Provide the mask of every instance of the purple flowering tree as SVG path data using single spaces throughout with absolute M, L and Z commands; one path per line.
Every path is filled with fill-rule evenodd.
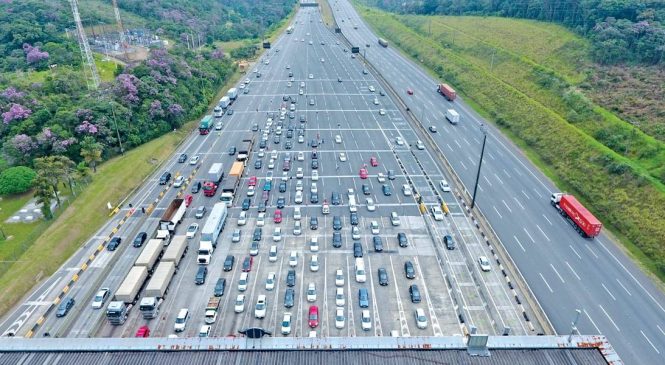
M 224 57 L 224 53 L 222 49 L 215 49 L 211 54 L 211 58 L 214 59 L 221 59 Z
M 23 43 L 23 49 L 26 54 L 26 62 L 30 65 L 37 64 L 49 58 L 49 53 L 44 51 L 40 51 L 39 47 L 33 46 L 27 43 Z
M 78 120 L 83 121 L 89 121 L 93 119 L 93 114 L 91 110 L 89 109 L 78 109 L 76 112 L 76 116 Z
M 172 103 L 167 109 L 168 113 L 172 116 L 177 118 L 178 117 L 182 116 L 184 112 L 184 110 L 181 105 L 180 105 L 176 103 Z
M 161 102 L 158 100 L 153 100 L 150 106 L 149 113 L 152 118 L 159 117 L 160 117 L 164 115 L 164 111 L 163 111 Z
M 32 114 L 31 110 L 19 104 L 12 103 L 8 111 L 3 113 L 2 112 L 3 121 L 6 125 L 13 121 L 19 120 L 23 120 L 27 118 Z
M 4 154 L 8 159 L 11 164 L 18 165 L 29 165 L 37 151 L 38 146 L 32 138 L 25 134 L 18 134 L 3 144 L 3 150 Z
M 82 134 L 93 135 L 97 134 L 99 130 L 98 126 L 86 120 L 85 120 L 75 128 L 76 133 Z
M 13 87 L 9 87 L 0 93 L 0 97 L 4 98 L 6 100 L 14 102 L 18 101 L 24 97 L 25 93 L 19 91 Z
M 125 103 L 130 104 L 136 104 L 139 102 L 138 89 L 139 79 L 133 75 L 129 74 L 123 73 L 116 78 L 117 83 L 116 88 L 116 93 Z

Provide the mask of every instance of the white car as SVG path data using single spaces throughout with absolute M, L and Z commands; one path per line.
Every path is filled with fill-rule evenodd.
M 304 143 L 305 139 L 304 141 L 304 137 L 303 135 L 299 135 L 298 138 L 298 143 Z
M 274 149 L 271 153 L 271 159 L 275 160 L 276 159 L 278 158 L 278 152 L 275 150 Z
M 340 135 L 336 135 L 335 138 L 335 143 L 339 143 L 338 144 L 342 143 L 342 139 Z
M 352 234 L 352 239 L 355 240 L 360 240 L 360 238 L 361 238 L 359 229 L 357 226 L 353 226 L 351 230 Z
M 174 188 L 178 188 L 180 187 L 184 184 L 185 178 L 185 177 L 181 175 L 175 178 L 173 186 Z
M 335 326 L 337 329 L 341 329 L 344 328 L 345 323 L 344 310 L 343 308 L 337 308 L 336 311 L 335 322 Z
M 490 262 L 486 256 L 480 256 L 478 260 L 479 262 L 480 267 L 482 271 L 487 272 L 491 270 Z
M 297 252 L 292 250 L 289 259 L 289 266 L 292 267 L 296 267 L 297 265 Z
M 339 158 L 340 162 L 346 162 L 347 160 L 346 154 L 344 152 L 340 152 L 339 154 Z
M 247 221 L 247 215 L 246 211 L 241 211 L 237 222 L 237 225 L 240 226 L 246 225 Z
M 343 287 L 345 283 L 345 281 L 342 269 L 338 269 L 336 270 L 335 279 L 335 285 L 339 287 Z
M 284 335 L 289 335 L 291 332 L 291 318 L 292 314 L 287 312 L 288 313 L 284 313 L 284 315 L 281 328 L 281 333 Z
M 241 294 L 239 294 L 236 299 L 235 303 L 234 308 L 235 313 L 241 313 L 244 311 L 245 301 L 245 295 Z
M 296 171 L 296 178 L 299 179 L 303 179 L 304 175 L 303 169 L 302 167 L 298 167 Z
M 319 175 L 318 171 L 314 170 L 315 171 L 312 171 L 311 177 L 312 181 L 318 181 L 319 177 Z
M 297 160 L 300 161 L 304 161 L 304 154 L 301 150 L 300 152 L 298 152 L 297 156 Z
M 335 302 L 337 307 L 343 307 L 345 304 L 344 290 L 341 286 L 340 288 L 336 288 Z
M 266 284 L 265 289 L 269 291 L 273 290 L 275 286 L 275 277 L 277 275 L 273 272 L 269 272 L 266 280 Z
M 270 159 L 268 165 L 268 169 L 274 169 L 275 165 L 275 163 L 274 159 Z
M 198 336 L 201 337 L 208 337 L 210 333 L 211 329 L 211 326 L 209 325 L 202 325 L 199 332 Z M 242 83 L 241 86 L 243 85 Z
M 420 140 L 419 139 L 416 143 L 416 146 L 418 150 L 424 150 L 425 148 L 424 143 Z
M 309 283 L 308 286 L 306 293 L 306 297 L 308 302 L 315 302 L 317 297 L 316 294 L 316 287 L 314 283 Z
M 324 58 L 321 58 L 320 60 L 323 64 L 325 62 Z
M 395 139 L 397 145 L 401 146 L 405 144 L 404 143 L 403 139 L 399 136 Z
M 361 326 L 364 331 L 368 331 L 371 330 L 372 326 L 370 314 L 369 310 L 362 310 L 361 317 Z
M 259 227 L 263 227 L 265 224 L 265 212 L 260 212 L 262 213 L 258 213 L 256 225 Z
M 379 226 L 377 221 L 371 221 L 370 223 L 371 233 L 374 235 L 379 235 Z
M 223 123 L 220 121 L 218 121 L 215 125 L 215 130 L 221 130 L 223 127 Z
M 434 206 L 430 209 L 432 210 L 432 214 L 433 216 L 436 221 L 442 221 L 444 218 L 443 212 L 442 212 L 441 208 L 437 206 Z
M 190 158 L 189 163 L 191 165 L 196 165 L 200 159 L 200 157 L 199 155 L 195 155 Z
M 198 223 L 193 223 L 189 225 L 186 232 L 186 238 L 190 239 L 195 237 L 198 231 L 199 227 Z
M 302 192 L 304 188 L 304 185 L 302 181 L 300 180 L 299 179 L 296 183 L 296 185 L 295 189 L 297 193 L 298 191 Z
M 310 191 L 313 195 L 314 194 L 318 193 L 317 183 L 316 182 L 312 182 L 310 189 Z
M 410 196 L 412 195 L 412 191 L 411 187 L 407 184 L 403 184 L 402 189 L 404 195 L 406 196 Z
M 241 238 L 241 233 L 240 229 L 235 229 L 232 234 L 232 242 L 239 242 Z
M 102 308 L 102 307 L 109 296 L 110 290 L 109 288 L 101 288 L 97 293 L 93 299 L 92 304 L 91 304 L 93 309 L 98 309 Z
M 264 149 L 260 149 L 258 153 L 258 157 L 262 158 L 263 157 L 265 156 L 265 152 Z
M 250 83 L 250 79 L 248 78 L 246 78 L 244 82 L 245 84 L 249 84 Z
M 383 173 L 379 172 L 377 175 L 378 182 L 381 183 L 385 182 L 386 180 L 385 175 Z
M 373 104 L 375 105 L 379 105 L 379 101 L 378 98 L 376 98 L 373 100 Z
M 296 191 L 295 198 L 295 200 L 294 198 L 296 204 L 302 204 L 303 200 L 303 195 L 302 191 Z
M 289 172 L 284 171 L 282 174 L 281 180 L 286 182 L 287 181 L 289 180 L 288 173 Z
M 449 185 L 447 181 L 445 179 L 440 181 L 440 188 L 445 192 L 450 192 L 451 190 Z
M 313 79 L 314 78 L 313 74 L 309 74 L 308 77 L 309 79 Z
M 287 87 L 292 87 L 292 82 L 288 81 L 290 82 L 287 82 Z
M 302 230 L 301 223 L 298 219 L 294 223 L 293 235 L 295 236 L 299 236 L 302 234 Z
M 319 250 L 318 238 L 319 237 L 315 236 L 311 238 L 310 243 L 310 251 L 313 252 L 318 252 Z
M 274 227 L 273 238 L 273 242 L 277 242 L 281 241 L 282 236 L 281 233 L 281 227 L 276 227 L 275 229 Z
M 300 207 L 295 207 L 293 216 L 294 220 L 298 221 L 301 220 L 302 216 L 301 212 Z
M 318 272 L 319 268 L 319 266 L 318 255 L 312 255 L 310 262 L 310 271 L 314 272 Z
M 303 81 L 300 82 L 300 87 L 303 88 L 305 87 L 305 82 Z
M 299 95 L 303 95 L 304 93 L 303 89 L 300 89 L 299 91 Z
M 260 319 L 264 318 L 266 314 L 267 307 L 266 296 L 264 295 L 259 295 L 257 299 L 257 302 L 255 306 L 255 318 Z
M 268 171 L 266 175 L 266 181 L 271 182 L 272 182 L 273 178 L 273 171 Z
M 255 186 L 249 186 L 247 192 L 247 196 L 250 197 L 254 196 L 256 191 L 256 190 Z
M 189 318 L 189 311 L 187 308 L 184 308 L 180 309 L 177 316 L 175 320 L 174 329 L 175 332 L 181 332 L 185 330 L 187 322 Z
M 420 329 L 426 329 L 428 324 L 427 322 L 427 318 L 423 309 L 421 308 L 417 308 L 419 309 L 416 309 L 414 314 L 415 316 L 417 327 Z
M 379 114 L 383 116 L 383 115 L 387 114 L 386 113 L 385 109 L 379 109 Z
M 375 90 L 374 86 L 370 85 L 368 88 L 370 92 L 375 92 Z
M 372 212 L 376 210 L 376 207 L 372 198 L 368 198 L 366 199 L 367 209 L 368 211 Z

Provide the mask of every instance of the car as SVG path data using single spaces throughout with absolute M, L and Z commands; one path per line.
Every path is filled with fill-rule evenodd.
M 196 285 L 200 285 L 204 284 L 207 276 L 208 271 L 206 266 L 199 266 L 197 272 L 195 276 L 195 283 Z
M 256 132 L 257 131 L 259 130 L 259 126 L 258 123 L 254 123 L 252 126 L 252 131 Z
M 281 233 L 281 227 L 276 227 L 275 229 L 274 227 L 273 238 L 273 242 L 277 242 L 281 241 L 282 236 Z
M 257 177 L 255 176 L 251 176 L 248 181 L 248 186 L 256 186 L 258 181 Z
M 246 211 L 250 209 L 251 204 L 251 200 L 248 196 L 247 198 L 244 198 L 242 203 L 241 208 L 244 211 Z
M 339 161 L 342 162 L 346 162 L 347 160 L 346 154 L 344 152 L 340 152 L 339 155 Z
M 364 195 L 371 195 L 371 191 L 369 185 L 367 184 L 362 184 L 361 189 Z
M 302 217 L 302 216 L 301 212 L 300 207 L 295 207 L 293 216 L 294 220 L 299 221 Z
M 107 247 L 106 245 L 108 251 L 114 251 L 118 248 L 122 241 L 121 237 L 115 236 L 107 243 Z
M 340 84 L 342 82 L 342 78 L 340 77 L 339 76 L 337 80 Z
M 311 193 L 310 196 L 310 202 L 313 204 L 317 204 L 319 202 L 318 193 Z
M 256 160 L 254 164 L 254 168 L 257 169 L 261 169 L 262 167 L 262 160 Z
M 443 212 L 439 206 L 432 206 L 431 210 L 433 216 L 436 221 L 442 221 L 444 218 Z
M 319 266 L 318 255 L 312 255 L 310 262 L 310 271 L 314 272 L 318 272 L 319 268 Z
M 105 302 L 108 298 L 110 294 L 110 289 L 108 288 L 100 288 L 93 299 L 91 305 L 93 309 L 98 309 L 102 308 Z
M 245 299 L 245 295 L 243 294 L 238 294 L 234 305 L 234 309 L 235 313 L 241 313 L 244 311 Z
M 232 255 L 227 255 L 224 261 L 223 266 L 223 271 L 227 272 L 232 270 L 234 265 L 235 257 Z
M 374 236 L 373 239 L 373 243 L 375 251 L 376 252 L 382 252 L 383 250 L 383 244 L 382 240 L 380 236 Z
M 370 164 L 372 167 L 376 167 L 379 166 L 378 159 L 376 157 L 372 156 L 371 158 L 370 156 Z
M 202 186 L 202 184 L 199 180 L 198 182 L 192 183 L 192 185 L 190 191 L 192 194 L 196 194 L 197 193 L 201 190 Z
M 278 224 L 282 222 L 282 212 L 280 209 L 276 209 L 274 213 L 274 223 Z M 283 208 L 283 207 L 285 205 L 281 204 L 281 207 L 279 206 L 279 202 L 277 207 Z
M 437 127 L 433 125 L 432 125 L 429 127 L 429 131 L 433 133 L 437 133 Z
M 379 268 L 378 271 L 378 276 L 379 284 L 382 286 L 387 286 L 389 281 L 388 274 L 385 268 Z
M 205 206 L 199 206 L 196 211 L 195 216 L 196 219 L 202 219 L 204 216 L 207 210 Z
M 318 171 L 312 171 L 311 174 L 311 180 L 314 181 L 318 181 L 319 177 L 319 175 Z
M 186 162 L 187 158 L 187 154 L 183 153 L 179 156 L 178 161 L 179 163 L 183 163 Z
M 404 265 L 405 275 L 407 279 L 414 279 L 416 275 L 415 269 L 413 263 L 410 261 L 406 261 Z
M 369 306 L 369 294 L 367 289 L 365 288 L 360 288 L 358 292 L 359 304 L 360 308 L 368 308 Z
M 298 143 L 304 143 L 305 141 L 304 137 L 303 135 L 299 135 L 298 138 Z
M 284 335 L 289 335 L 291 332 L 291 313 L 285 313 L 283 319 L 281 327 L 281 333 Z
M 410 88 L 406 88 L 408 89 L 406 91 L 408 95 L 414 95 L 414 91 Z
M 285 205 L 285 198 L 283 196 L 279 196 L 277 200 L 276 205 L 278 209 L 283 209 Z M 280 222 L 276 222 L 274 223 L 278 223 Z M 280 215 L 281 217 L 281 214 Z
M 266 182 L 264 185 L 264 191 L 270 191 L 272 187 L 273 173 L 272 171 L 268 171 L 266 175 Z
M 416 144 L 416 148 L 419 150 L 424 150 L 425 148 L 424 144 L 421 140 L 417 140 Z
M 200 157 L 199 155 L 195 155 L 190 158 L 189 163 L 191 165 L 196 165 L 200 159 Z
M 363 69 L 362 72 L 364 75 L 367 75 L 368 73 L 367 69 Z M 354 58 L 356 57 L 351 57 Z M 353 54 L 352 56 L 354 56 Z
M 356 226 L 352 226 L 351 231 L 352 235 L 352 239 L 355 240 L 360 240 L 360 232 L 358 227 Z
M 491 269 L 490 263 L 487 257 L 485 256 L 480 256 L 478 259 L 479 265 L 482 271 L 485 272 L 489 272 Z
M 257 242 L 261 241 L 262 237 L 262 228 L 258 227 L 256 227 L 253 232 L 252 241 L 257 241 Z
M 186 232 L 186 238 L 190 239 L 195 237 L 195 236 L 198 231 L 199 227 L 198 223 L 193 223 L 189 225 Z
M 58 307 L 56 311 L 56 317 L 63 317 L 67 315 L 67 314 L 75 304 L 75 299 L 70 297 L 66 297 L 64 298 L 63 298 Z
M 313 79 L 314 78 L 313 74 L 309 74 L 308 77 L 309 79 Z
M 168 172 L 164 172 L 160 177 L 159 181 L 159 185 L 166 185 L 171 178 L 171 173 L 167 171 Z
M 380 103 L 378 99 L 378 98 L 375 97 L 373 101 L 374 106 L 375 105 L 379 105 Z
M 318 228 L 318 218 L 314 216 L 310 217 L 310 229 L 313 230 L 317 230 Z
M 345 283 L 345 281 L 343 271 L 342 269 L 338 269 L 336 270 L 335 279 L 335 285 L 338 287 L 343 287 Z
M 335 248 L 340 248 L 342 245 L 341 233 L 339 232 L 333 232 L 332 239 L 332 246 Z
M 318 236 L 315 236 L 311 237 L 309 244 L 310 251 L 313 252 L 317 252 L 319 251 Z
M 250 90 L 249 88 L 244 88 L 243 93 L 244 94 L 248 94 Z
M 415 304 L 416 303 L 420 303 L 421 301 L 421 295 L 418 286 L 415 284 L 413 284 L 409 286 L 409 293 L 411 302 Z
M 256 224 L 257 227 L 261 227 L 265 225 L 265 212 L 262 212 L 258 214 Z
M 338 231 L 342 229 L 342 225 L 341 218 L 338 216 L 334 216 L 333 219 L 333 230 Z
M 399 226 L 400 224 L 400 220 L 397 212 L 393 211 L 394 212 L 391 212 L 389 217 L 391 222 L 391 225 L 394 226 Z
M 311 163 L 311 168 L 315 170 L 316 170 L 320 167 L 319 166 L 318 160 L 312 160 Z
M 139 232 L 133 241 L 132 244 L 134 247 L 141 247 L 147 238 L 147 233 L 145 232 Z
M 420 329 L 426 329 L 428 324 L 427 322 L 427 318 L 423 309 L 419 308 L 415 310 L 414 314 L 417 326 Z
M 408 245 L 408 241 L 405 233 L 401 232 L 397 234 L 397 240 L 400 247 L 407 247 Z
M 451 190 L 451 189 L 448 183 L 444 178 L 443 180 L 441 180 L 439 185 L 442 190 L 442 191 L 446 192 L 450 192 Z
M 350 215 L 350 224 L 354 226 L 355 226 L 359 224 L 359 220 L 357 212 L 351 212 Z
M 407 184 L 403 184 L 402 187 L 402 189 L 404 196 L 410 196 L 412 195 L 412 191 L 411 187 Z
M 299 91 L 299 95 L 303 95 L 304 93 L 303 89 L 300 89 Z
M 379 172 L 377 175 L 377 179 L 379 183 L 384 183 L 386 180 L 385 175 L 383 173 Z
M 369 91 L 371 92 L 375 92 L 375 90 L 374 86 L 370 85 L 368 88 Z
M 241 230 L 239 229 L 235 229 L 232 234 L 232 242 L 239 242 L 241 238 Z
M 374 220 L 370 222 L 370 226 L 371 232 L 373 235 L 377 235 L 380 233 L 379 226 L 377 221 Z
M 303 200 L 303 192 L 299 190 L 297 190 L 295 196 L 294 200 L 296 204 L 302 204 Z
M 319 324 L 319 311 L 317 306 L 312 304 L 309 308 L 308 315 L 308 324 L 310 328 L 316 328 Z
M 371 319 L 369 310 L 362 310 L 361 315 L 361 327 L 363 331 L 367 331 L 371 330 L 372 325 L 371 324 Z
M 186 195 L 184 199 L 185 203 L 185 206 L 188 207 L 190 206 L 193 200 L 193 196 L 188 194 L 189 195 Z
M 317 298 L 316 292 L 316 288 L 315 283 L 309 283 L 306 292 L 306 298 L 308 302 L 315 302 Z
M 187 308 L 184 308 L 180 309 L 177 316 L 175 320 L 174 329 L 175 332 L 182 332 L 186 329 L 186 325 L 189 318 L 189 311 Z
M 237 151 L 236 147 L 233 146 L 229 148 L 228 153 L 231 156 L 235 155 L 236 151 Z
M 380 90 L 379 93 L 381 96 L 385 96 L 385 92 L 382 90 Z
M 178 188 L 182 186 L 183 185 L 185 181 L 185 177 L 181 175 L 175 178 L 173 185 L 174 188 Z
M 217 121 L 219 122 L 216 122 L 215 126 L 215 130 L 221 130 L 223 127 L 223 122 L 221 121 Z
M 297 160 L 300 161 L 304 161 L 304 153 L 301 151 L 300 150 L 297 154 Z
M 340 329 L 344 328 L 345 323 L 344 310 L 343 308 L 336 308 L 335 323 L 335 328 Z
M 258 212 L 266 212 L 266 205 L 265 201 L 261 201 L 258 206 L 257 209 Z
M 339 144 L 343 142 L 342 141 L 341 135 L 337 134 L 339 135 L 335 135 L 334 139 L 335 143 Z
M 402 138 L 403 137 L 397 136 L 395 140 L 396 144 L 400 146 L 404 145 L 404 142 Z
M 238 218 L 237 224 L 238 226 L 242 226 L 246 225 L 247 221 L 247 212 L 245 211 L 241 211 Z
M 263 138 L 259 143 L 259 148 L 261 148 L 262 149 L 267 147 L 267 143 L 265 139 L 264 141 Z
M 379 108 L 379 114 L 383 116 L 384 115 L 386 115 L 386 113 L 385 109 L 381 108 L 380 110 Z
M 297 264 L 297 252 L 292 250 L 289 259 L 289 266 L 291 267 L 295 267 Z
M 292 149 L 293 145 L 291 140 L 287 140 L 284 146 L 285 149 L 288 150 Z M 285 163 L 283 168 L 286 172 L 287 171 L 290 169 L 290 163 L 288 164 Z M 289 139 L 288 135 L 287 133 L 287 139 L 288 137 Z
M 251 256 L 246 256 L 242 264 L 242 271 L 245 272 L 250 272 L 252 268 L 253 261 L 253 257 Z
M 267 309 L 267 303 L 266 296 L 262 294 L 258 295 L 257 302 L 255 306 L 255 318 L 260 319 L 266 318 L 265 317 Z
M 281 137 L 279 135 L 275 135 L 273 138 L 273 143 L 275 144 L 279 144 L 281 141 Z
M 219 297 L 223 296 L 225 289 L 226 283 L 226 279 L 224 278 L 219 278 L 216 283 L 214 289 L 214 295 L 215 297 Z
M 198 337 L 209 337 L 209 335 L 211 331 L 211 325 L 202 325 L 198 334 Z M 242 84 L 241 85 L 242 87 Z
M 334 205 L 340 205 L 341 203 L 341 198 L 339 193 L 337 192 L 332 192 L 331 199 L 331 204 Z
M 363 250 L 362 246 L 360 242 L 354 242 L 353 250 L 355 259 L 356 258 L 363 257 Z

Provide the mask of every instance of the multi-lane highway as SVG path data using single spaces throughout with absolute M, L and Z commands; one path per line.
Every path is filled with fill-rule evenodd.
M 604 234 L 593 240 L 582 239 L 549 205 L 549 193 L 557 191 L 556 187 L 545 177 L 505 138 L 494 128 L 490 126 L 480 181 L 477 204 L 487 218 L 525 277 L 559 334 L 569 333 L 576 309 L 581 309 L 582 315 L 577 326 L 580 332 L 587 334 L 601 333 L 607 336 L 627 363 L 642 364 L 664 363 L 665 359 L 665 294 Z M 391 47 L 383 48 L 377 45 L 377 38 L 346 0 L 331 1 L 334 16 L 344 35 L 352 44 L 362 47 L 368 60 L 392 86 L 424 126 L 435 125 L 440 129 L 433 137 L 463 183 L 459 188 L 472 191 L 483 137 L 479 127 L 484 121 L 460 98 L 451 103 L 435 92 L 435 85 L 442 81 L 433 79 L 416 65 Z M 461 114 L 461 122 L 456 126 L 450 125 L 443 115 L 448 108 L 453 108 Z M 414 95 L 407 95 L 406 88 L 414 89 Z

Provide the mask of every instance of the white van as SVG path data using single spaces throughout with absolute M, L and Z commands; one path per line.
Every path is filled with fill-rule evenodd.
M 238 290 L 241 292 L 243 292 L 247 290 L 248 282 L 248 273 L 246 272 L 242 272 L 239 279 L 238 284 Z
M 445 114 L 446 119 L 452 124 L 457 124 L 459 121 L 460 117 L 458 113 L 453 109 L 448 109 Z
M 269 262 L 276 262 L 277 260 L 277 247 L 276 245 L 272 245 L 270 248 L 269 255 Z
M 356 282 L 361 283 L 367 282 L 366 281 L 366 273 L 364 265 L 364 262 L 362 258 L 356 258 L 355 261 L 355 272 Z

